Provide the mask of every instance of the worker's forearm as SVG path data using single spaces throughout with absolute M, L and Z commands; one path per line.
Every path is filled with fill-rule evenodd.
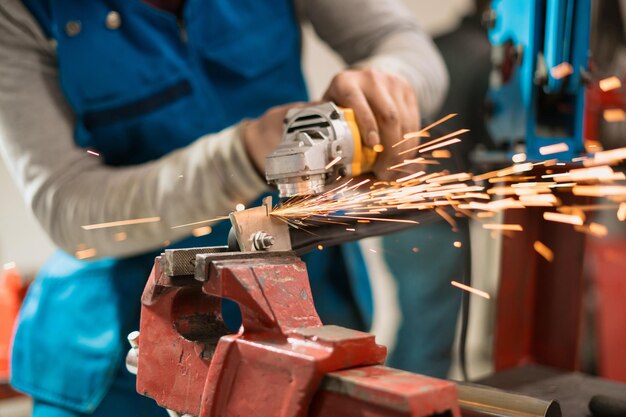
M 447 93 L 448 77 L 445 65 L 435 46 L 426 33 L 419 28 L 410 11 L 397 0 L 343 0 L 339 2 L 332 0 L 306 0 L 300 4 L 304 17 L 310 20 L 319 36 L 344 58 L 349 65 L 358 66 L 371 66 L 377 69 L 399 75 L 410 81 L 416 90 L 423 116 L 432 116 L 438 109 Z
M 114 168 L 98 166 L 83 160 L 77 161 L 63 173 L 64 180 L 55 181 L 38 193 L 31 204 L 35 214 L 55 242 L 65 250 L 73 254 L 79 244 L 96 249 L 98 257 L 109 256 L 123 257 L 162 247 L 165 241 L 173 241 L 186 237 L 194 227 L 172 228 L 174 226 L 223 216 L 233 210 L 237 203 L 247 203 L 265 189 L 265 184 L 251 166 L 238 135 L 237 128 L 231 128 L 220 133 L 199 139 L 194 144 L 152 163 L 126 168 Z M 81 225 L 156 216 L 161 218 L 160 222 L 96 230 L 82 230 Z M 115 240 L 115 232 L 124 231 L 128 237 L 122 241 Z
M 32 17 L 17 0 L 0 4 L 0 153 L 22 192 L 26 202 L 55 243 L 72 254 L 82 245 L 96 249 L 97 256 L 129 256 L 162 246 L 164 241 L 173 241 L 190 234 L 190 228 L 170 229 L 174 225 L 193 222 L 226 214 L 239 202 L 244 203 L 258 195 L 266 186 L 249 161 L 236 127 L 201 138 L 191 145 L 150 163 L 128 167 L 108 167 L 98 158 L 90 155 L 76 146 L 73 139 L 74 117 L 59 86 L 54 52 Z M 82 225 L 155 216 L 161 217 L 161 222 L 127 227 L 87 231 L 82 229 Z M 127 232 L 127 240 L 115 241 L 115 232 Z

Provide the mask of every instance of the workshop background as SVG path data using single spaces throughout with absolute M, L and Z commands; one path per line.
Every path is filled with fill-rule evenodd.
M 626 314 L 626 303 L 618 303 L 626 294 L 626 280 L 623 272 L 626 268 L 626 229 L 623 222 L 618 221 L 613 212 L 599 212 L 593 220 L 607 226 L 608 234 L 602 237 L 588 235 L 584 253 L 584 293 L 580 324 L 583 341 L 581 358 L 578 369 L 615 380 L 626 382 L 626 361 L 614 359 L 626 357 L 626 331 L 622 323 Z M 508 258 L 502 256 L 503 236 L 494 237 L 478 223 L 471 222 L 471 229 L 473 285 L 493 295 L 491 300 L 478 299 L 471 306 L 467 346 L 468 370 L 470 379 L 478 379 L 491 374 L 498 368 L 493 353 L 497 297 L 503 264 Z M 4 165 L 0 160 L 0 189 L 3 195 L 0 211 L 0 264 L 16 265 L 22 280 L 27 281 L 33 278 L 38 269 L 55 248 L 24 204 Z M 396 300 L 394 281 L 381 256 L 367 249 L 380 248 L 380 238 L 370 238 L 361 242 L 368 266 L 372 272 L 375 314 L 372 332 L 377 335 L 377 342 L 392 347 L 400 318 Z M 465 17 L 476 13 L 476 6 L 472 0 L 445 0 L 431 1 L 403 0 L 414 13 L 417 19 L 433 37 L 438 37 L 446 44 L 445 36 L 463 25 Z M 317 38 L 311 28 L 306 28 L 304 35 L 304 69 L 312 99 L 320 96 L 332 77 L 343 65 L 339 57 Z M 23 398 L 0 400 L 0 416 L 20 417 L 29 415 L 29 402 Z M 622 132 L 626 133 L 625 122 L 604 126 L 603 131 L 614 147 L 626 145 Z M 604 69 L 606 75 L 623 75 L 626 61 L 622 43 L 618 59 Z M 456 362 L 450 376 L 457 379 L 461 378 L 460 366 Z M 0 372 L 6 358 L 0 351 Z M 599 299 L 610 295 L 612 299 L 603 304 Z M 5 282 L 13 277 L 5 275 Z

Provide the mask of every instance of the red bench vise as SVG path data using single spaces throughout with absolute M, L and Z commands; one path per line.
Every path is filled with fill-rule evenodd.
M 376 344 L 373 335 L 340 327 L 322 325 L 314 307 L 305 266 L 293 251 L 304 252 L 318 243 L 339 243 L 347 239 L 335 231 L 312 239 L 305 239 L 271 215 L 271 200 L 267 199 L 262 206 L 230 214 L 233 230 L 228 246 L 221 247 L 169 250 L 157 258 L 142 297 L 140 331 L 129 334 L 131 349 L 127 356 L 127 368 L 137 375 L 137 392 L 152 398 L 173 417 L 304 417 L 344 416 L 349 417 L 460 417 L 460 408 L 464 417 L 485 416 L 504 416 L 561 417 L 559 403 L 519 395 L 476 385 L 440 380 L 382 366 L 387 348 Z M 232 300 L 240 306 L 243 326 L 234 334 L 222 320 L 222 299 Z M 381 229 L 373 228 L 365 233 L 378 234 Z
M 323 326 L 314 308 L 305 264 L 290 252 L 226 252 L 225 248 L 168 251 L 157 259 L 142 298 L 140 336 L 136 333 L 129 335 L 133 346 L 128 357 L 129 368 L 137 372 L 137 392 L 152 398 L 160 405 L 179 414 L 201 417 L 254 416 L 260 417 L 333 416 L 459 416 L 456 384 L 381 366 L 386 356 L 386 348 L 376 344 L 373 335 L 336 326 Z M 221 301 L 224 297 L 239 303 L 243 325 L 237 334 L 231 334 L 221 317 Z M 195 257 L 195 266 L 190 267 L 190 257 Z

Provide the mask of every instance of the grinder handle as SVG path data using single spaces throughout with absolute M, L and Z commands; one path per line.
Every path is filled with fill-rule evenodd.
M 363 144 L 353 109 L 349 108 L 340 108 L 344 114 L 345 119 L 352 133 L 354 150 L 354 156 L 351 168 L 352 176 L 355 177 L 365 173 L 371 172 L 377 156 L 376 152 Z

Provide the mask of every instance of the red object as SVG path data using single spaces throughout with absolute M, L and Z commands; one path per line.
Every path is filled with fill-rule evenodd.
M 6 265 L 0 272 L 0 381 L 9 379 L 9 362 L 10 348 L 14 326 L 25 291 L 25 288 L 15 266 L 10 266 Z
M 538 208 L 527 208 L 523 210 L 508 210 L 503 223 L 520 224 L 524 231 L 511 236 L 503 236 L 499 290 L 496 311 L 494 354 L 495 367 L 497 371 L 533 363 L 569 370 L 578 370 L 582 321 L 582 297 L 583 291 L 582 268 L 585 244 L 585 235 L 577 231 L 570 225 L 546 221 L 541 218 L 545 210 Z M 533 250 L 534 241 L 540 241 L 553 251 L 554 260 L 550 263 Z M 564 204 L 574 204 L 568 196 L 563 195 Z
M 137 368 L 137 391 L 154 399 L 162 406 L 180 413 L 203 417 L 253 416 L 257 417 L 336 416 L 425 416 L 449 412 L 450 416 L 460 416 L 456 388 L 453 383 L 378 366 L 385 360 L 386 348 L 376 344 L 373 335 L 335 326 L 323 326 L 314 308 L 305 264 L 292 254 L 261 254 L 255 251 L 255 256 L 243 253 L 219 253 L 208 259 L 205 270 L 200 272 L 203 281 L 197 281 L 191 276 L 165 276 L 158 257 L 143 295 Z M 237 334 L 230 334 L 221 318 L 221 301 L 225 297 L 240 304 L 243 326 Z
M 599 376 L 618 381 L 626 382 L 626 304 L 623 299 L 626 294 L 626 256 L 626 242 L 622 239 L 590 239 L 588 243 L 588 249 L 591 254 L 592 263 L 591 267 L 596 289 L 596 323 L 598 346 L 598 365 Z

